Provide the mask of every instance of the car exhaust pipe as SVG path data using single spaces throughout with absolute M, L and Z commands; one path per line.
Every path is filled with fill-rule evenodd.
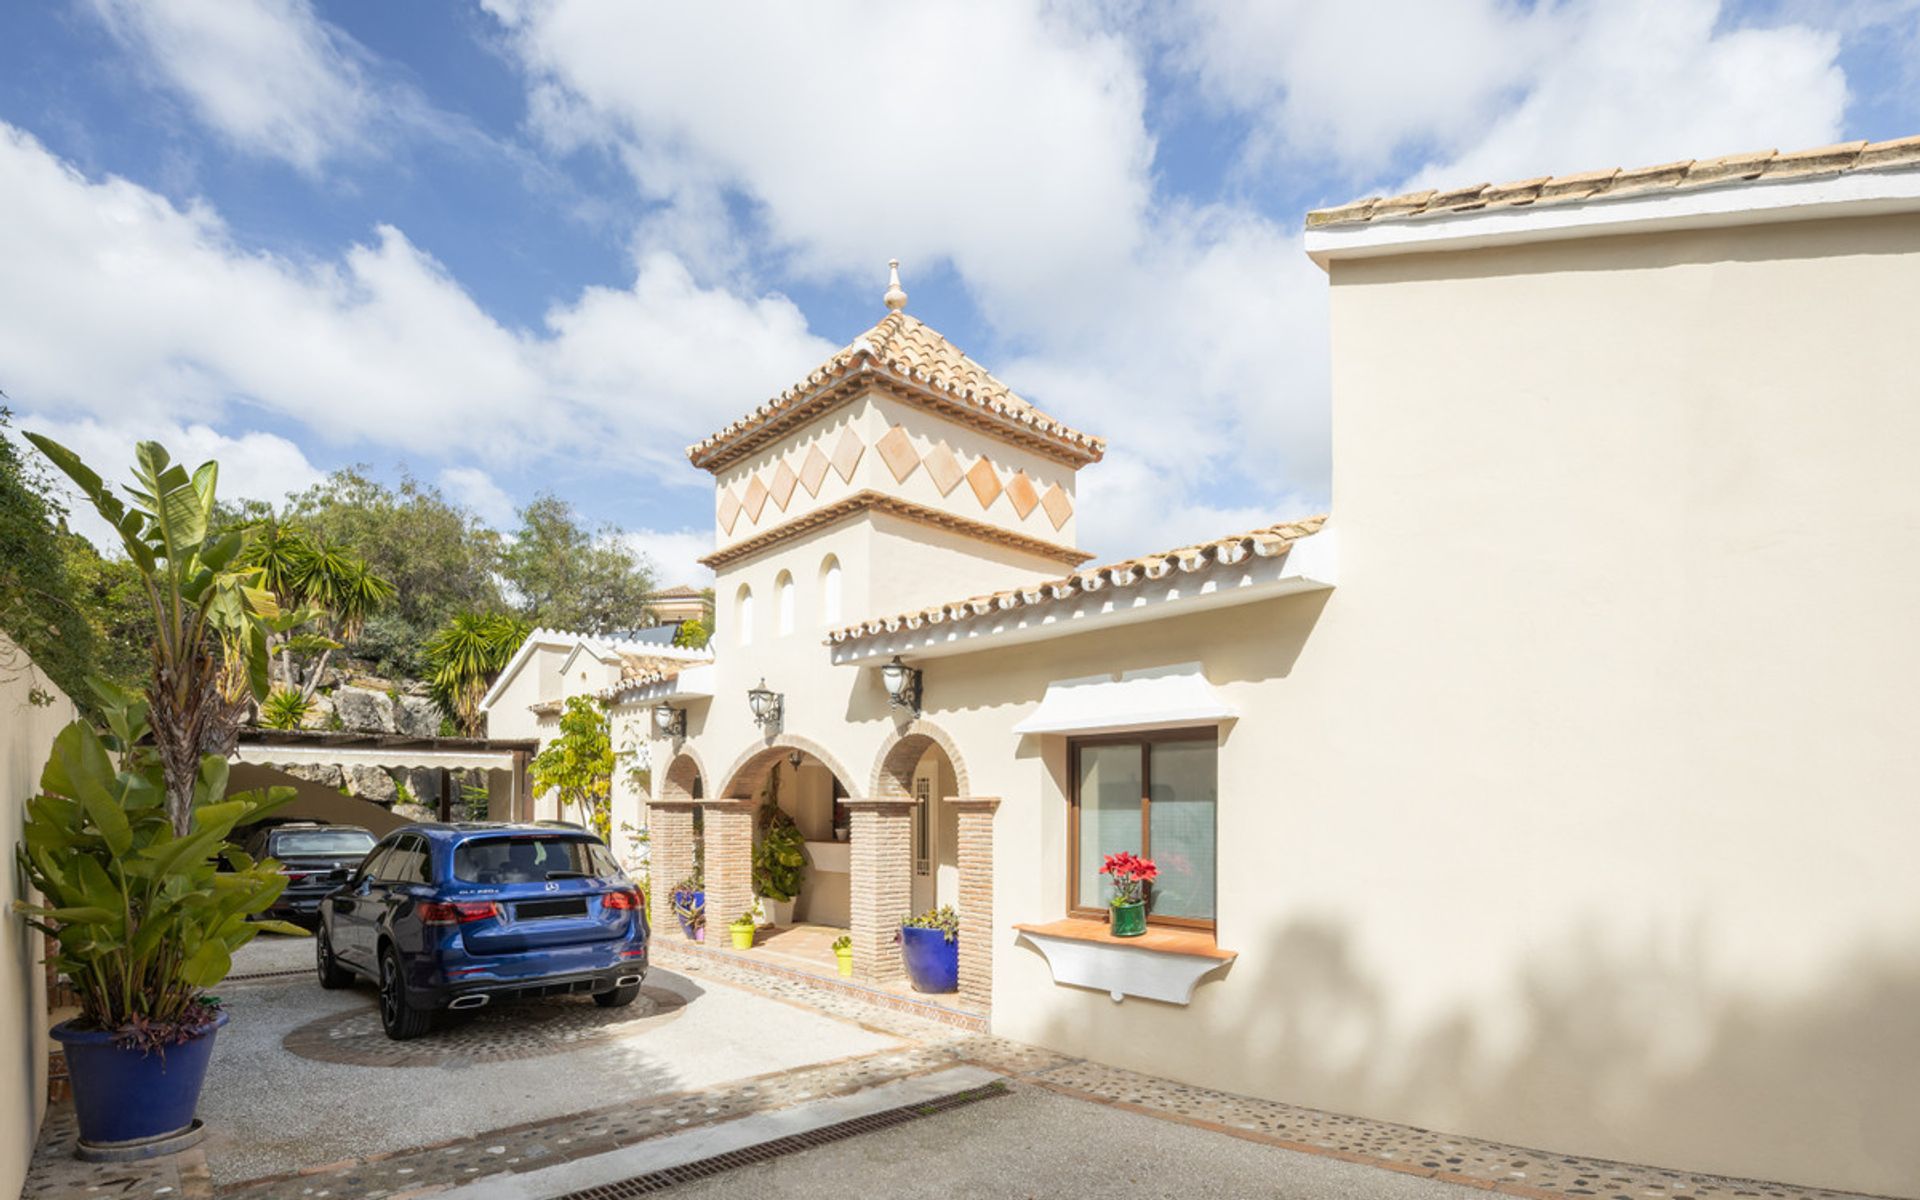
M 457 997 L 451 1001 L 448 1007 L 452 1010 L 460 1010 L 477 1008 L 485 1006 L 489 1003 L 490 997 L 485 994 L 470 994 Z
M 643 982 L 644 976 L 640 975 L 628 975 L 617 978 L 615 982 L 615 987 L 623 987 L 633 985 L 638 985 Z

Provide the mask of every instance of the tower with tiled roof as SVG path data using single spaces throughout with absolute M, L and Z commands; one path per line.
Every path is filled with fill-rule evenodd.
M 1075 546 L 1076 473 L 1103 455 L 1104 442 L 1060 423 L 1023 399 L 935 330 L 909 314 L 895 261 L 880 321 L 790 388 L 688 450 L 689 460 L 716 480 L 716 550 L 703 561 L 715 569 L 719 646 L 800 631 L 814 635 L 860 614 L 930 601 L 970 586 L 988 590 L 1058 573 L 1088 558 Z

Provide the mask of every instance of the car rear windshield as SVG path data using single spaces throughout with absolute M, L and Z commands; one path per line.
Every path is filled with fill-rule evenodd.
M 367 853 L 375 844 L 375 838 L 367 831 L 348 829 L 316 829 L 316 830 L 282 831 L 273 837 L 271 853 L 277 856 L 312 855 L 359 856 Z
M 620 877 L 620 870 L 602 844 L 574 837 L 533 834 L 521 836 L 490 837 L 463 842 L 457 847 L 453 860 L 455 878 L 464 882 L 509 884 L 542 881 L 555 878 L 611 879 Z

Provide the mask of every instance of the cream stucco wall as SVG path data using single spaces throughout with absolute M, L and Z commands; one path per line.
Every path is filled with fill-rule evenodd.
M 10 908 L 15 900 L 27 898 L 16 868 L 0 873 L 0 1030 L 5 1032 L 0 1046 L 0 1196 L 17 1195 L 22 1185 L 47 1098 L 48 1006 L 41 936 Z M 0 634 L 0 832 L 0 845 L 10 851 L 22 835 L 26 802 L 38 791 L 39 778 L 56 734 L 78 714 L 71 702 L 45 679 L 11 641 Z M 48 703 L 35 703 L 32 695 L 37 689 Z
M 927 717 L 959 746 L 968 793 L 995 797 L 995 1031 L 1205 1086 L 1555 1150 L 1920 1197 L 1920 887 L 1919 639 L 1920 401 L 1909 362 L 1920 292 L 1920 217 L 1900 216 L 1631 236 L 1333 264 L 1331 284 L 1338 589 L 926 661 Z M 1012 735 L 1052 680 L 1197 660 L 1241 716 L 1220 729 L 1218 944 L 1240 955 L 1182 1007 L 1053 985 L 1047 963 L 1010 928 L 1065 913 L 1066 738 Z M 872 666 L 828 667 L 819 622 L 801 615 L 795 635 L 720 643 L 717 697 L 690 705 L 693 750 L 715 795 L 733 761 L 764 742 L 748 718 L 744 690 L 762 675 L 787 698 L 786 734 L 823 748 L 859 796 L 896 726 Z M 766 583 L 787 557 L 808 601 L 802 564 L 833 551 L 864 590 L 943 569 L 901 571 L 907 542 L 856 523 L 798 541 L 726 578 L 754 578 L 763 630 L 774 618 Z

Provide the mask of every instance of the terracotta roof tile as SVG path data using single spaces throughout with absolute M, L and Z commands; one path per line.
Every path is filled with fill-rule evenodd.
M 1802 178 L 1859 171 L 1920 168 L 1920 135 L 1875 143 L 1855 141 L 1785 153 L 1769 150 L 1625 169 L 1613 168 L 1491 186 L 1483 184 L 1437 191 L 1414 192 L 1387 200 L 1370 198 L 1307 213 L 1308 228 L 1408 219 L 1501 205 L 1569 203 L 1599 197 L 1641 195 L 1662 190 Z
M 1023 586 L 873 618 L 832 631 L 829 643 L 932 623 L 966 620 L 996 612 L 1061 602 L 1080 594 L 1136 586 L 1142 581 L 1198 571 L 1215 564 L 1230 565 L 1252 556 L 1272 557 L 1285 553 L 1292 543 L 1319 532 L 1326 520 L 1324 514 L 1079 571 L 1058 578 L 1029 583 Z
M 905 385 L 919 398 L 977 422 L 1019 434 L 1024 439 L 1077 463 L 1096 461 L 1104 454 L 1104 440 L 1072 429 L 1021 398 L 937 331 L 902 311 L 893 311 L 794 385 L 721 430 L 686 449 L 694 465 L 717 471 L 773 435 L 769 428 L 833 403 L 836 385 L 877 373 Z

